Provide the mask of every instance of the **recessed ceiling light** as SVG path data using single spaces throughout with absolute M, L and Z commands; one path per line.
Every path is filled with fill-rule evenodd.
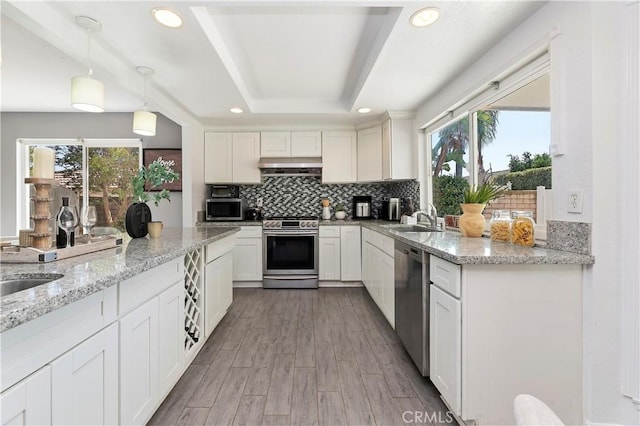
M 434 23 L 439 19 L 440 15 L 440 10 L 435 7 L 427 7 L 421 9 L 417 11 L 411 16 L 410 21 L 411 24 L 416 27 L 425 27 Z
M 230 112 L 237 114 L 243 113 L 243 109 L 238 107 L 234 107 L 230 109 Z
M 183 21 L 180 15 L 173 11 L 169 9 L 163 8 L 156 8 L 152 10 L 152 15 L 156 21 L 165 26 L 172 28 L 177 28 L 182 26 Z
M 357 112 L 360 113 L 365 114 L 371 112 L 371 109 L 366 107 L 364 107 L 357 109 Z

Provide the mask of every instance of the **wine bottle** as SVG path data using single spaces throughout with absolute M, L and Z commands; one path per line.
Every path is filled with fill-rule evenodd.
M 56 216 L 56 247 L 60 249 L 67 247 L 67 232 L 58 225 L 58 218 L 62 211 L 62 207 L 69 206 L 69 197 L 62 197 L 62 206 L 60 210 Z M 74 246 L 75 242 L 75 231 L 71 231 L 69 236 L 70 240 L 70 246 Z

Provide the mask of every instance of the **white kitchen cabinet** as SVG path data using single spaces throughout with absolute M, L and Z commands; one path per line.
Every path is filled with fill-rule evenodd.
M 341 274 L 341 240 L 339 236 L 337 237 L 319 237 L 319 280 L 326 280 L 339 281 Z
M 233 133 L 205 132 L 204 149 L 205 160 L 204 162 L 205 172 L 204 170 L 205 183 L 233 183 Z
M 430 378 L 450 407 L 457 415 L 461 415 L 461 302 L 439 288 L 434 283 L 430 287 L 430 307 L 429 314 L 430 318 L 429 331 Z
M 330 132 L 322 132 L 322 159 L 323 163 L 322 178 L 322 183 L 352 183 L 357 181 L 357 169 L 358 165 L 357 146 L 357 136 L 356 132 L 350 131 L 334 131 Z
M 363 228 L 362 235 L 362 279 L 370 295 L 385 317 L 391 326 L 395 328 L 395 283 L 394 270 L 393 241 L 391 238 L 374 231 Z
M 357 182 L 373 182 L 382 181 L 382 126 L 378 126 L 366 129 L 359 130 L 357 134 Z
M 164 392 L 168 392 L 178 380 L 182 373 L 182 369 L 185 356 L 184 343 L 184 309 L 185 303 L 184 286 L 184 282 L 178 282 L 158 296 L 158 325 L 159 329 L 158 340 L 159 351 L 158 352 L 158 383 L 160 391 L 160 397 L 164 397 Z
M 51 424 L 51 366 L 45 366 L 31 375 L 25 378 L 0 394 L 0 412 L 2 425 L 42 425 Z
M 233 133 L 233 183 L 247 184 L 256 183 L 261 183 L 261 174 L 258 167 L 258 163 L 260 156 L 260 134 L 256 132 L 245 132 L 241 133 Z
M 291 132 L 260 132 L 260 157 L 291 157 Z
M 52 415 L 52 425 L 63 425 L 116 424 L 118 420 L 118 324 L 112 325 L 94 335 L 51 363 Z
M 233 276 L 233 255 L 230 249 L 221 254 L 213 260 L 207 263 L 205 271 L 205 337 L 209 336 L 223 317 L 231 303 L 232 296 Z
M 122 318 L 119 322 L 120 326 L 120 424 L 145 424 L 155 411 L 158 398 L 158 301 L 155 297 Z
M 379 304 L 382 312 L 392 327 L 395 328 L 395 287 L 394 264 L 394 257 L 391 256 L 381 251 L 380 260 L 381 265 L 380 286 L 380 299 Z
M 321 132 L 317 131 L 307 131 L 303 132 L 299 131 L 300 132 L 291 132 L 291 157 L 322 157 L 322 139 Z
M 340 252 L 341 256 L 340 269 L 340 279 L 343 281 L 359 281 L 362 279 L 361 252 L 361 239 L 360 226 L 340 226 Z
M 261 183 L 261 175 L 258 166 L 260 155 L 260 132 L 240 132 L 236 133 L 224 132 L 206 132 L 204 145 L 205 165 L 205 183 L 235 183 L 242 184 Z
M 241 231 L 236 234 L 236 240 L 233 249 L 233 281 L 262 281 L 262 275 L 263 246 L 262 233 L 262 226 L 247 226 L 241 227 Z
M 415 179 L 417 176 L 417 164 L 414 146 L 414 132 L 413 119 L 399 118 L 390 118 L 385 121 L 382 126 L 382 178 L 385 180 L 402 180 Z

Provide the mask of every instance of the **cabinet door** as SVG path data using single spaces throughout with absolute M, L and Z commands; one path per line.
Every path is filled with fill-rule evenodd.
M 204 147 L 205 163 L 205 169 L 204 173 L 205 179 L 205 183 L 231 183 L 233 180 L 233 171 L 232 167 L 233 161 L 233 138 L 232 133 L 225 133 L 207 132 L 205 135 Z
M 380 289 L 382 277 L 381 251 L 375 247 L 369 244 L 369 261 L 370 259 L 369 269 L 370 277 L 368 290 L 372 298 L 377 305 L 380 306 Z
M 2 425 L 40 425 L 51 424 L 51 366 L 46 366 L 16 384 L 4 392 L 0 396 L 0 412 Z
M 181 376 L 184 357 L 184 301 L 185 297 L 184 292 L 184 282 L 178 282 L 170 288 L 166 290 L 158 296 L 158 343 L 159 347 L 158 358 L 158 376 L 160 393 L 163 395 L 171 389 Z
M 231 303 L 233 279 L 232 274 L 233 264 L 233 256 L 231 252 L 227 252 L 206 265 L 205 276 L 205 335 L 208 337 L 220 321 Z
M 313 132 L 291 132 L 291 157 L 322 157 L 322 143 L 321 132 L 311 131 Z
M 238 238 L 233 249 L 233 281 L 262 281 L 262 238 Z
M 244 133 L 233 133 L 233 153 L 232 157 L 233 169 L 233 183 L 261 183 L 261 175 L 258 167 L 258 163 L 260 156 L 260 134 L 256 132 L 248 132 Z
M 341 264 L 341 238 L 319 238 L 319 280 L 340 280 Z
M 382 176 L 384 180 L 392 179 L 392 166 L 391 135 L 391 120 L 387 119 L 382 126 Z
M 430 376 L 431 380 L 455 413 L 460 415 L 461 387 L 461 302 L 441 290 L 434 285 L 430 285 L 430 324 L 429 328 L 430 334 L 429 342 L 430 368 Z
M 117 323 L 112 325 L 91 337 L 51 363 L 52 385 L 52 423 L 57 425 L 108 424 L 116 424 L 118 420 L 118 330 Z
M 291 157 L 291 132 L 260 132 L 260 157 Z
M 382 268 L 380 290 L 380 308 L 383 313 L 392 327 L 395 327 L 395 288 L 394 265 L 394 258 L 385 253 L 380 252 Z
M 322 158 L 323 162 L 322 183 L 349 183 L 356 182 L 357 178 L 357 137 L 355 132 L 348 131 L 342 132 L 322 132 Z
M 360 226 L 340 226 L 340 251 L 341 255 L 340 270 L 340 279 L 343 281 L 359 281 L 362 277 L 361 254 L 361 241 Z
M 357 153 L 358 157 L 357 166 L 357 178 L 358 182 L 382 181 L 382 129 L 380 125 L 375 127 L 358 131 Z
M 155 409 L 158 397 L 158 301 L 157 296 L 128 314 L 119 321 L 120 327 L 120 424 L 142 424 L 149 420 Z

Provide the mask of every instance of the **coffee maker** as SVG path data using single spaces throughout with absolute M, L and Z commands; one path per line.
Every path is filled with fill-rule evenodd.
M 372 196 L 353 196 L 353 219 L 370 219 L 372 216 Z

